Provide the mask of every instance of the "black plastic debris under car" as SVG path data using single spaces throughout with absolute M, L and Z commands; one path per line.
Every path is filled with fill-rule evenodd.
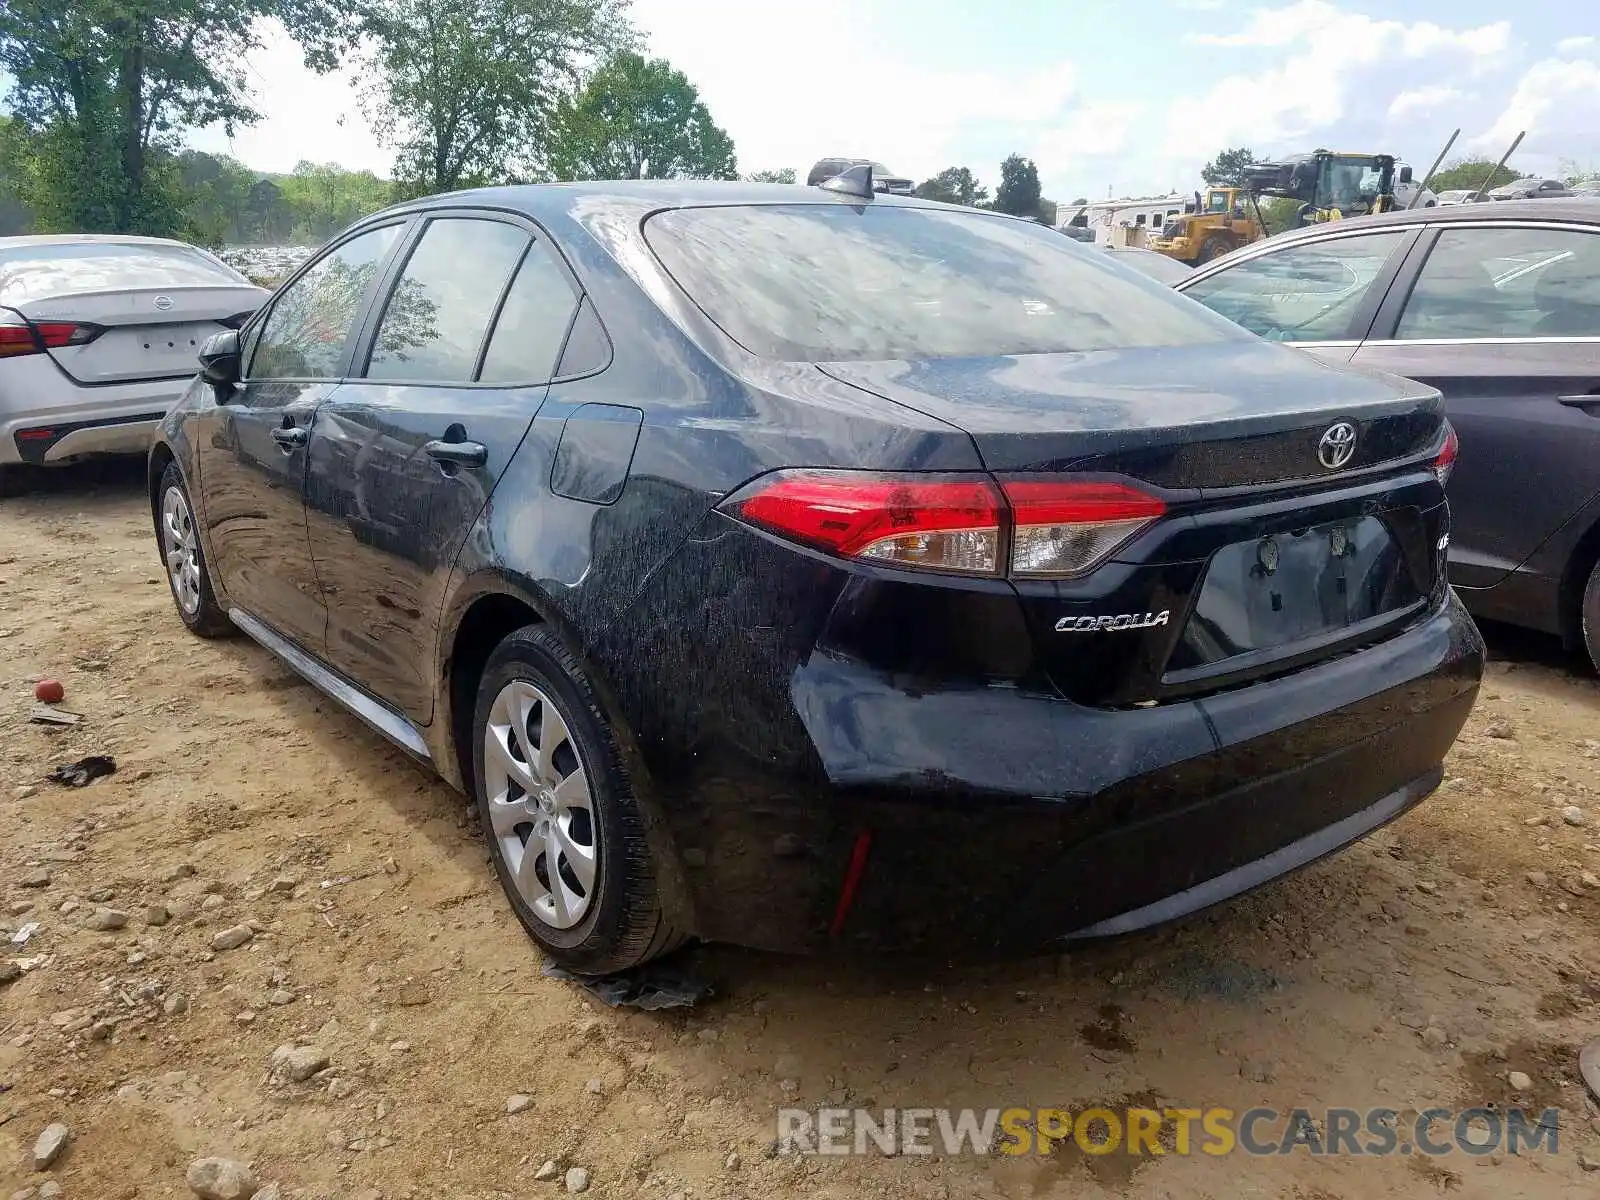
M 82 787 L 96 779 L 115 773 L 116 763 L 113 757 L 106 755 L 89 755 L 72 763 L 55 767 L 47 777 L 50 781 L 73 787 Z
M 632 1007 L 647 1011 L 654 1011 L 692 1006 L 713 995 L 713 989 L 707 984 L 658 961 L 648 962 L 632 970 L 604 976 L 583 976 L 570 973 L 547 958 L 541 967 L 544 977 L 575 983 L 611 1007 Z

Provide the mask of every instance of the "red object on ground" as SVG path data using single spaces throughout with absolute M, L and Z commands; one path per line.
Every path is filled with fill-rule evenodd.
M 54 704 L 60 703 L 64 699 L 65 689 L 61 682 L 53 679 L 42 679 L 35 685 L 35 698 L 43 703 Z

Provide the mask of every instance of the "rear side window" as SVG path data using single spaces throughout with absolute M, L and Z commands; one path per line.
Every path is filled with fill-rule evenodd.
M 325 379 L 339 376 L 355 322 L 385 260 L 397 240 L 401 226 L 392 224 L 357 235 L 332 250 L 278 293 L 262 325 L 247 375 L 249 379 Z
M 1600 235 L 1555 228 L 1515 228 L 1443 229 L 1423 267 L 1399 320 L 1395 337 L 1402 340 L 1427 339 L 1600 336 Z
M 216 259 L 190 246 L 135 243 L 84 242 L 24 246 L 0 252 L 0 304 L 8 305 L 48 297 L 114 290 L 219 286 L 249 286 L 249 281 Z
M 365 374 L 367 379 L 445 382 L 471 382 L 494 310 L 530 237 L 521 228 L 503 222 L 479 219 L 441 218 L 430 222 L 386 301 Z
M 1160 285 L 1119 266 L 1105 253 L 1084 249 L 1041 225 L 981 214 L 911 207 L 820 204 L 681 209 L 657 214 L 644 227 L 650 245 L 665 266 L 710 318 L 748 350 L 763 357 L 793 361 L 947 358 L 1188 345 L 1226 341 L 1235 333 Z
M 536 240 L 529 248 L 506 297 L 485 355 L 479 380 L 489 383 L 535 383 L 550 380 L 578 300 L 562 269 L 544 244 Z
M 1299 244 L 1241 262 L 1184 288 L 1182 292 L 1261 337 L 1286 342 L 1342 340 L 1351 336 L 1351 322 L 1380 273 L 1407 236 L 1407 231 L 1392 231 Z

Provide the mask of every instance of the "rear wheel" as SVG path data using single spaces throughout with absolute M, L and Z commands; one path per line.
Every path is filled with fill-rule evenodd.
M 1596 671 L 1600 673 L 1600 563 L 1597 563 L 1590 575 L 1584 593 L 1581 610 L 1581 629 L 1586 650 Z
M 665 921 L 640 811 L 631 793 L 612 736 L 580 664 L 554 633 L 538 625 L 511 633 L 492 653 L 479 686 L 474 722 L 474 791 L 496 872 L 520 922 L 545 953 L 569 971 L 599 975 L 625 970 L 677 947 L 685 938 Z
M 180 616 L 192 633 L 209 638 L 228 636 L 236 630 L 216 599 L 210 581 L 204 554 L 187 491 L 176 463 L 169 463 L 162 477 L 157 521 L 159 538 L 172 595 Z

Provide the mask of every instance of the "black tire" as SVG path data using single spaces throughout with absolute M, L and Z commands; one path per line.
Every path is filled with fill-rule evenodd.
M 1224 235 L 1214 234 L 1204 239 L 1197 260 L 1197 264 L 1205 264 L 1231 251 L 1234 247 L 1231 240 Z
M 1583 641 L 1589 657 L 1596 671 L 1600 673 L 1600 562 L 1591 571 L 1583 596 L 1580 617 L 1580 625 Z
M 179 594 L 179 586 L 167 565 L 167 545 L 163 528 L 166 499 L 174 489 L 181 497 L 192 527 L 194 507 L 176 462 L 169 463 L 161 479 L 154 510 L 158 549 L 161 554 L 163 571 L 166 576 L 178 615 L 190 631 L 200 637 L 213 638 L 232 636 L 238 631 L 217 601 L 209 576 L 209 566 L 197 528 L 193 530 L 193 551 L 198 579 L 198 603 L 190 612 Z
M 549 627 L 534 625 L 507 636 L 491 654 L 479 684 L 473 722 L 473 793 L 494 868 L 514 912 L 532 939 L 559 965 L 578 974 L 601 975 L 624 971 L 678 947 L 688 935 L 672 927 L 663 912 L 643 818 L 632 792 L 612 735 L 578 659 Z M 587 780 L 594 821 L 596 873 L 586 910 L 576 924 L 563 929 L 542 919 L 520 892 L 492 823 L 485 765 L 485 743 L 492 709 L 501 692 L 515 682 L 529 683 L 554 701 Z M 534 838 L 531 828 L 516 834 L 526 844 Z

